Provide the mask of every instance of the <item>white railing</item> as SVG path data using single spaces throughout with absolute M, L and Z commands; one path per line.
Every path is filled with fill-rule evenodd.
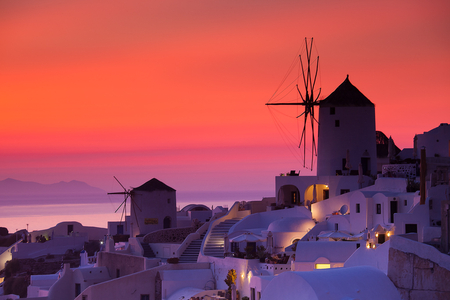
M 413 164 L 389 164 L 387 165 L 383 165 L 382 168 L 382 173 L 383 177 L 390 177 L 409 178 L 415 178 L 416 176 L 416 166 Z
M 250 211 L 239 211 L 240 204 L 239 202 L 235 202 L 231 209 L 229 210 L 227 214 L 222 217 L 210 222 L 207 234 L 203 240 L 200 252 L 201 255 L 204 256 L 204 248 L 208 240 L 210 234 L 213 228 L 222 222 L 223 222 L 230 219 L 238 218 L 242 218 L 250 213 L 248 212 Z
M 206 232 L 209 226 L 209 222 L 206 222 L 194 233 L 189 234 L 178 248 L 175 253 L 175 257 L 180 257 L 182 254 L 190 244 L 193 241 L 199 239 L 204 232 Z

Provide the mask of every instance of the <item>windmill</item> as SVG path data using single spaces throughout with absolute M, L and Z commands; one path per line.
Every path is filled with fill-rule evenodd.
M 116 214 L 123 205 L 123 208 L 122 213 L 120 221 L 121 223 L 124 215 L 124 213 L 126 217 L 126 207 L 128 198 L 130 198 L 130 205 L 131 203 L 130 212 L 130 216 L 131 214 L 131 210 L 133 210 L 134 214 L 136 216 L 136 207 L 142 212 L 141 208 L 136 204 L 133 198 L 134 193 L 131 188 L 127 190 L 115 176 L 113 176 L 114 178 L 124 190 L 123 192 L 112 192 L 107 194 L 120 194 L 124 195 L 124 199 L 115 211 Z M 136 217 L 135 217 L 137 225 L 139 229 L 140 228 L 139 224 Z
M 303 148 L 303 167 L 306 167 L 307 127 L 311 126 L 311 133 L 312 137 L 311 144 L 311 171 L 313 167 L 314 156 L 317 156 L 317 151 L 314 133 L 314 123 L 319 121 L 314 117 L 314 106 L 319 105 L 319 99 L 321 88 L 318 89 L 317 97 L 315 94 L 315 89 L 319 66 L 319 55 L 314 62 L 311 61 L 312 55 L 313 39 L 311 38 L 309 45 L 307 38 L 305 38 L 306 56 L 306 65 L 304 66 L 301 54 L 299 55 L 299 59 L 303 81 L 299 74 L 291 83 L 297 82 L 295 88 L 301 100 L 297 102 L 269 102 L 286 91 L 287 88 L 283 89 L 280 93 L 275 92 L 271 99 L 266 105 L 289 105 L 304 106 L 304 111 L 295 118 L 299 118 L 303 117 L 303 127 L 298 148 Z M 288 75 L 286 75 L 285 80 L 286 80 Z

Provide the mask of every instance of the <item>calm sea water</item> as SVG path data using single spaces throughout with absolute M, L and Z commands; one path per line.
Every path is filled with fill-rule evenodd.
M 123 200 L 123 196 L 109 196 L 105 195 L 81 196 L 54 196 L 47 196 L 35 197 L 29 196 L 25 197 L 3 196 L 0 199 L 0 227 L 4 227 L 8 228 L 9 232 L 14 232 L 19 229 L 38 230 L 49 228 L 54 226 L 60 222 L 67 221 L 75 221 L 79 222 L 85 226 L 93 226 L 107 228 L 107 221 L 119 221 L 121 217 L 122 209 L 115 213 L 116 209 Z M 177 207 L 181 208 L 188 204 L 203 204 L 209 207 L 224 206 L 231 208 L 235 201 L 243 201 L 260 200 L 264 197 L 271 197 L 273 192 L 267 191 L 252 191 L 202 192 L 185 192 L 177 191 Z

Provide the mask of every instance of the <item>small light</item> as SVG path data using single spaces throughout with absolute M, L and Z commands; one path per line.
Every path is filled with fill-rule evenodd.
M 390 237 L 391 233 L 390 235 L 390 232 L 387 232 L 387 236 Z
M 368 244 L 366 244 L 366 248 L 369 249 L 370 247 L 370 245 Z
M 376 233 L 375 236 L 378 237 L 378 233 Z
M 372 248 L 375 249 L 376 245 L 374 244 L 373 243 Z

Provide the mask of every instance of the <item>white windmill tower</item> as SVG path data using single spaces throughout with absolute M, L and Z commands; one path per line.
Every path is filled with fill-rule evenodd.
M 317 171 L 317 176 L 354 175 L 358 175 L 358 168 L 361 163 L 363 175 L 371 175 L 376 174 L 377 155 L 376 148 L 375 109 L 374 104 L 351 83 L 348 76 L 341 85 L 327 97 L 321 101 L 319 109 L 320 121 L 318 133 L 318 148 Z

